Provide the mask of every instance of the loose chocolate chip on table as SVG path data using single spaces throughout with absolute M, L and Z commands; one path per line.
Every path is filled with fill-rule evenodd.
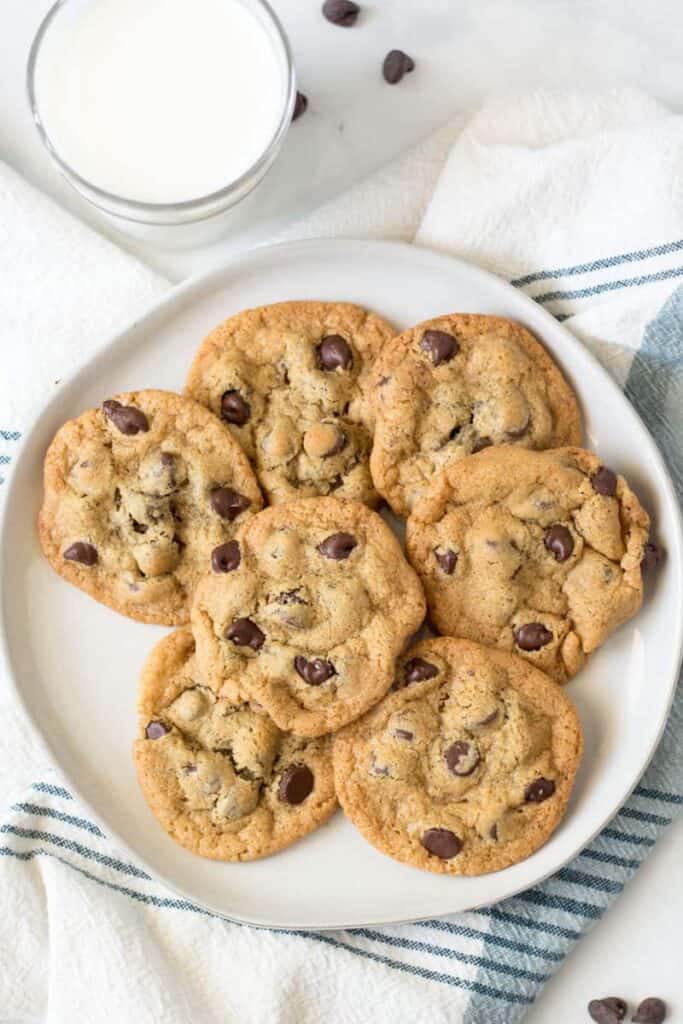
M 551 551 L 557 561 L 562 562 L 566 560 L 571 556 L 574 546 L 574 541 L 571 533 L 567 527 L 561 524 L 554 524 L 545 531 L 544 542 L 546 548 Z
M 304 114 L 308 106 L 308 100 L 305 94 L 297 91 L 292 117 L 292 121 L 294 121 Z
M 329 536 L 318 545 L 318 551 L 326 557 L 335 560 L 342 560 L 346 559 L 357 545 L 357 540 L 353 535 L 344 532 L 340 532 Z
M 631 1020 L 637 1024 L 662 1024 L 666 1017 L 667 1013 L 667 1007 L 663 1000 L 657 997 L 648 997 L 641 1002 L 638 1006 L 635 1014 Z
M 595 492 L 604 496 L 614 496 L 616 492 L 617 478 L 612 470 L 605 466 L 601 466 L 591 478 L 591 484 Z
M 451 549 L 441 552 L 436 551 L 435 554 L 436 559 L 442 571 L 443 572 L 448 575 L 452 575 L 456 566 L 458 555 Z
M 149 425 L 146 415 L 139 409 L 133 406 L 125 406 L 115 400 L 106 400 L 102 407 L 107 418 L 111 420 L 120 432 L 126 435 L 135 435 L 149 430 Z
M 337 369 L 348 369 L 353 363 L 353 353 L 347 341 L 339 335 L 329 335 L 322 339 L 317 349 L 319 362 L 322 369 L 328 371 L 333 371 Z
M 360 9 L 358 5 L 350 0 L 325 0 L 322 7 L 322 12 L 325 18 L 333 24 L 343 27 L 349 27 L 353 25 L 357 19 Z
M 148 739 L 153 740 L 159 739 L 169 732 L 169 730 L 161 721 L 151 721 L 147 726 L 145 731 Z
M 408 730 L 400 728 L 396 728 L 394 731 L 394 735 L 395 737 L 403 740 L 410 741 L 414 738 L 414 733 Z
M 282 774 L 279 785 L 279 797 L 283 802 L 294 805 L 302 803 L 312 791 L 314 786 L 314 776 L 311 770 L 305 765 L 290 765 Z
M 471 775 L 475 770 L 479 763 L 480 759 L 479 753 L 475 745 L 467 741 L 459 740 L 450 745 L 445 751 L 444 756 L 447 766 L 451 773 L 457 776 L 464 777 Z
M 217 573 L 225 573 L 233 571 L 239 567 L 241 560 L 241 554 L 239 544 L 236 540 L 231 540 L 213 549 L 211 557 L 212 570 Z
M 647 573 L 655 569 L 659 564 L 662 558 L 662 549 L 657 545 L 651 542 L 648 542 L 644 545 L 641 563 L 641 569 L 642 573 Z
M 421 348 L 430 355 L 433 365 L 437 366 L 444 362 L 450 361 L 459 351 L 459 343 L 455 337 L 443 331 L 431 329 L 425 332 L 421 341 Z
M 462 848 L 462 842 L 452 831 L 442 828 L 432 828 L 425 831 L 421 839 L 422 846 L 430 853 L 442 859 L 450 859 L 456 856 Z
M 526 787 L 525 794 L 525 798 L 526 802 L 535 803 L 539 803 L 544 801 L 553 795 L 555 791 L 555 782 L 541 776 L 533 781 Z
M 514 631 L 514 638 L 517 645 L 520 649 L 529 652 L 538 650 L 552 641 L 554 635 L 541 623 L 533 622 L 522 625 Z
M 404 667 L 404 682 L 408 684 L 429 679 L 434 677 L 438 674 L 439 670 L 436 666 L 423 659 L 417 657 L 409 660 Z
M 607 997 L 600 999 L 592 1000 L 588 1005 L 588 1012 L 592 1019 L 598 1024 L 617 1024 L 624 1019 L 627 1011 L 627 1005 L 620 997 Z
M 382 70 L 385 81 L 390 84 L 396 84 L 403 78 L 406 73 L 412 72 L 415 66 L 413 59 L 401 50 L 391 50 L 385 57 Z
M 251 503 L 249 499 L 245 496 L 228 487 L 216 487 L 211 490 L 210 495 L 210 501 L 212 509 L 222 518 L 227 519 L 231 521 L 237 518 Z
M 221 400 L 221 417 L 228 422 L 238 426 L 242 426 L 247 423 L 251 415 L 251 406 L 241 395 L 236 389 L 231 389 L 223 393 Z
M 89 567 L 95 565 L 98 561 L 98 553 L 96 548 L 88 542 L 78 541 L 68 547 L 63 553 L 64 559 L 76 562 Z
M 247 618 L 238 618 L 230 625 L 226 631 L 225 636 L 235 644 L 239 646 L 247 646 L 255 651 L 259 651 L 265 641 L 265 635 L 253 621 Z
M 337 673 L 332 662 L 317 658 L 309 660 L 303 656 L 297 655 L 294 660 L 294 664 L 296 671 L 303 680 L 310 685 L 316 686 L 320 685 Z

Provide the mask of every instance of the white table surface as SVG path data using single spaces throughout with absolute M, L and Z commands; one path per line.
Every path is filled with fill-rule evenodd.
M 627 83 L 643 88 L 676 110 L 683 111 L 683 0 L 366 0 L 363 17 L 352 30 L 336 29 L 321 19 L 318 0 L 271 0 L 286 26 L 295 52 L 300 88 L 310 97 L 309 111 L 290 134 L 283 155 L 263 190 L 258 223 L 209 249 L 169 252 L 123 243 L 171 279 L 179 280 L 237 249 L 268 238 L 273 231 L 351 185 L 422 138 L 457 112 L 470 109 L 499 89 L 526 89 L 540 84 L 590 87 Z M 683 1024 L 683 857 L 683 816 L 668 832 L 613 909 L 577 947 L 526 1018 L 529 1024 L 579 1024 L 588 1019 L 585 1008 L 589 998 L 619 994 L 633 1004 L 647 995 L 660 995 L 673 1005 L 668 1021 Z M 0 157 L 83 219 L 93 220 L 92 214 L 53 170 L 38 142 L 28 115 L 24 95 L 24 65 L 31 38 L 50 0 L 2 0 L 0 7 Z M 387 88 L 378 72 L 385 51 L 398 46 L 416 57 L 418 68 L 399 90 Z

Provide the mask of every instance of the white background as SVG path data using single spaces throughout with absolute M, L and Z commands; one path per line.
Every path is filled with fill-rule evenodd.
M 453 115 L 472 108 L 497 90 L 519 90 L 542 84 L 591 87 L 627 83 L 642 87 L 677 111 L 683 112 L 683 0 L 368 0 L 356 26 L 348 31 L 328 25 L 319 14 L 319 0 L 273 0 L 293 43 L 300 87 L 309 97 L 309 110 L 291 131 L 284 152 L 261 194 L 259 220 L 211 250 L 167 252 L 134 249 L 167 276 L 177 280 L 214 262 L 221 254 L 266 238 L 279 227 L 352 184 L 423 137 Z M 621 995 L 632 1003 L 648 995 L 661 995 L 675 1007 L 668 1020 L 683 1024 L 682 932 L 683 926 L 683 819 L 671 828 L 614 908 L 578 946 L 526 1019 L 531 1024 L 579 1024 L 587 1019 L 585 1004 L 597 995 Z M 24 98 L 24 66 L 32 35 L 49 3 L 44 0 L 0 0 L 0 157 L 85 220 L 91 215 L 51 168 L 33 133 Z M 393 90 L 381 81 L 381 61 L 388 48 L 403 48 L 417 60 L 416 72 Z

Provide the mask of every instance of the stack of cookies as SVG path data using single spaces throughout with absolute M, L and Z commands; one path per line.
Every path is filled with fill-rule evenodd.
M 398 860 L 440 873 L 477 875 L 516 863 L 542 845 L 564 815 L 583 744 L 577 713 L 561 687 L 615 628 L 638 610 L 642 597 L 641 564 L 648 548 L 649 519 L 625 480 L 581 447 L 581 416 L 574 393 L 543 347 L 521 326 L 496 317 L 453 314 L 421 324 L 397 337 L 385 320 L 345 303 L 289 302 L 247 311 L 218 326 L 203 343 L 190 369 L 185 396 L 151 390 L 120 394 L 62 427 L 47 452 L 39 538 L 55 571 L 96 599 L 137 621 L 180 627 L 155 646 L 142 672 L 139 696 L 140 734 L 133 747 L 140 785 L 155 816 L 175 841 L 203 856 L 236 862 L 272 854 L 320 826 L 340 805 L 372 845 Z M 407 562 L 395 531 L 375 509 L 384 503 L 406 520 Z M 426 615 L 437 633 L 408 648 Z

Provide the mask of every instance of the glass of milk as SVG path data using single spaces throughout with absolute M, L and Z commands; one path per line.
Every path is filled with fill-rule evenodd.
M 263 178 L 277 156 L 290 123 L 296 91 L 291 51 L 282 27 L 266 0 L 58 0 L 41 24 L 30 53 L 28 67 L 29 102 L 40 138 L 62 174 L 85 199 L 116 220 L 119 227 L 145 237 L 141 227 L 185 225 L 215 217 L 243 200 Z

